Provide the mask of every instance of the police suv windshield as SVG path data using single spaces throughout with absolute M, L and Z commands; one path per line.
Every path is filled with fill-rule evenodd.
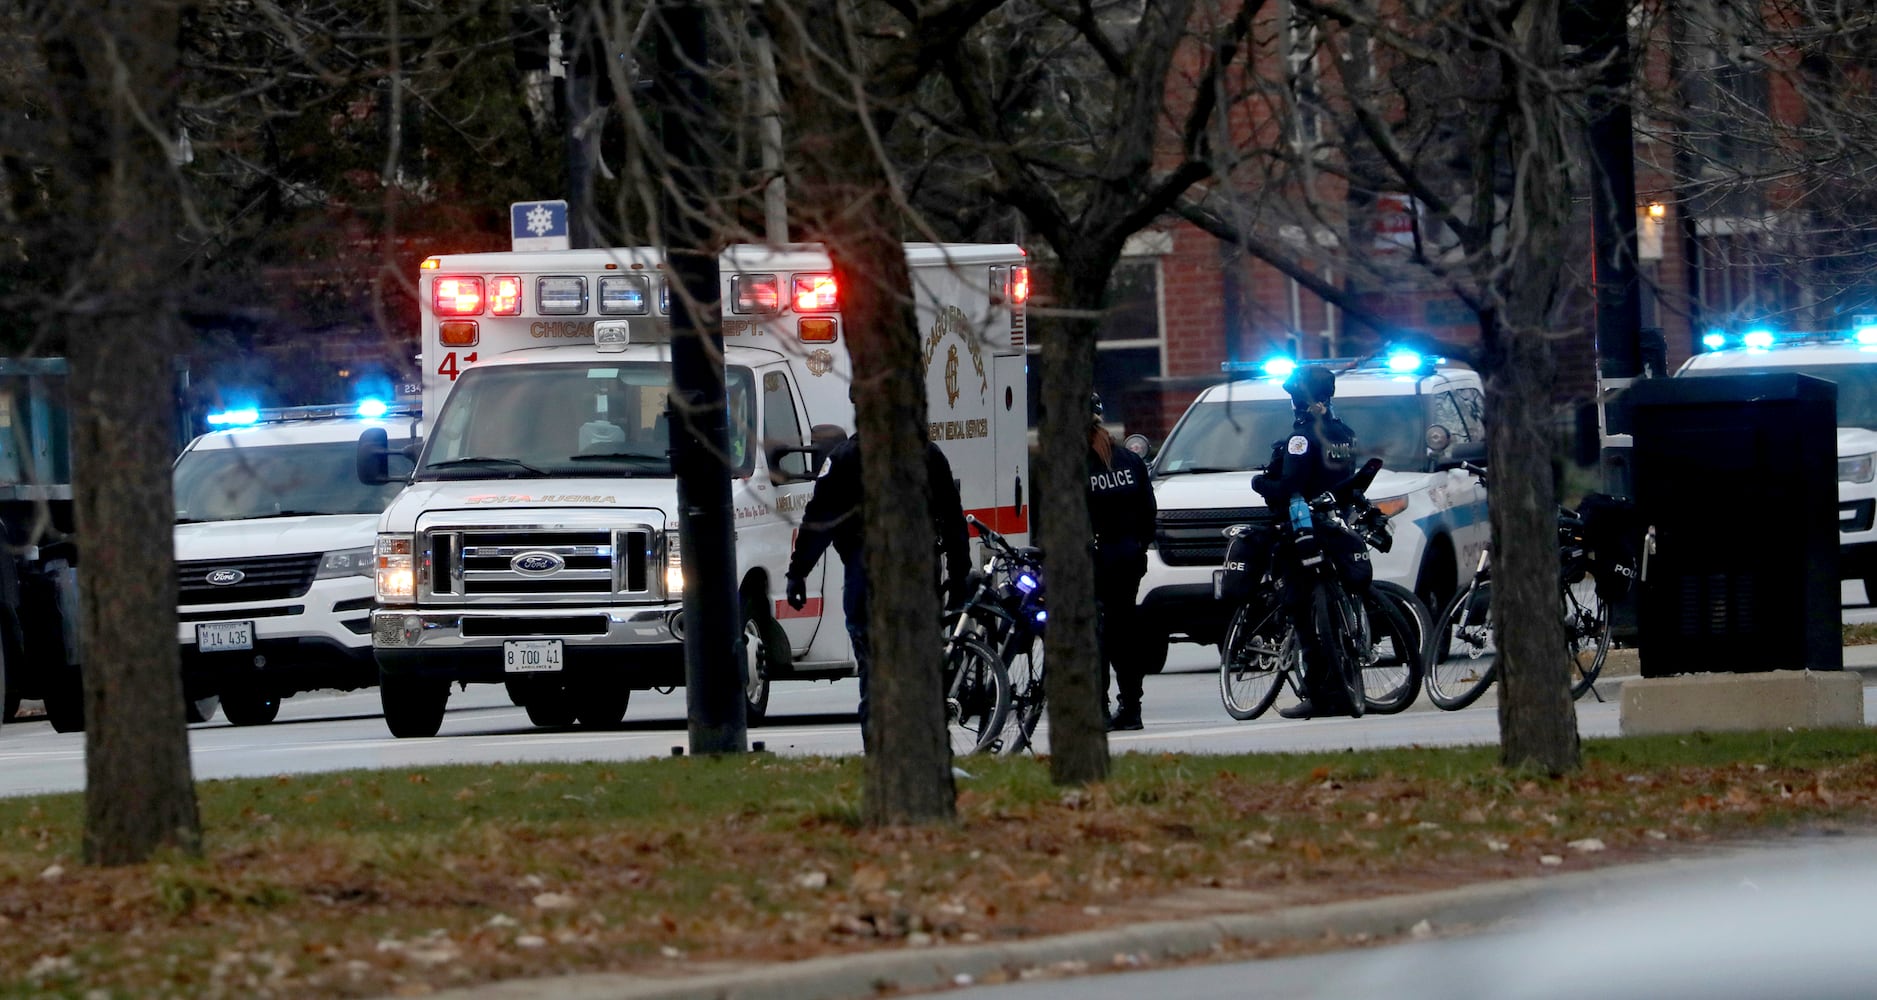
M 396 495 L 402 483 L 361 484 L 356 473 L 357 444 L 352 441 L 323 443 L 196 449 L 185 452 L 174 466 L 173 483 L 177 523 L 236 520 L 299 515 L 380 514 Z
M 1216 400 L 1194 406 L 1161 449 L 1153 469 L 1157 475 L 1209 472 L 1247 471 L 1266 467 L 1274 443 L 1289 436 L 1295 418 L 1289 398 Z M 1332 410 L 1357 436 L 1357 458 L 1381 457 L 1386 468 L 1400 470 L 1419 469 L 1425 454 L 1425 422 L 1420 399 L 1411 395 L 1337 398 Z
M 1770 354 L 1765 365 L 1688 368 L 1680 375 L 1691 377 L 1742 374 L 1794 372 L 1813 376 L 1831 381 L 1837 384 L 1836 419 L 1838 426 L 1877 429 L 1877 362 L 1800 365 L 1781 365 Z
M 414 475 L 416 480 L 570 477 L 670 477 L 668 406 L 671 365 L 652 362 L 587 363 L 580 362 L 473 368 L 463 374 L 448 395 Z M 746 425 L 753 380 L 748 368 L 731 367 L 726 370 L 732 429 Z M 747 469 L 749 462 L 748 434 L 733 430 L 727 463 L 734 469 Z

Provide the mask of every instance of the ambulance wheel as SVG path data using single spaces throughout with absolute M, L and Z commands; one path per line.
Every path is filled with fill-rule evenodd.
M 398 739 L 433 737 L 439 732 L 449 696 L 449 681 L 441 679 L 387 674 L 381 677 L 379 687 L 384 717 L 391 734 Z

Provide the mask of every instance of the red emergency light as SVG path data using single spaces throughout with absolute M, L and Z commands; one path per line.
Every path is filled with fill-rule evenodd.
M 491 284 L 489 305 L 491 314 L 497 316 L 519 316 L 522 308 L 522 286 L 520 276 L 499 276 L 491 279 Z
M 433 284 L 433 300 L 435 313 L 440 316 L 472 316 L 482 314 L 484 302 L 484 287 L 481 277 L 438 277 Z
M 1022 305 L 1026 303 L 1030 292 L 1029 279 L 1029 270 L 1027 266 L 1015 266 L 1010 269 L 1010 274 L 1005 292 L 1005 297 L 1008 302 L 1014 305 Z
M 796 312 L 829 312 L 838 310 L 837 286 L 833 274 L 798 274 L 793 277 L 792 303 Z

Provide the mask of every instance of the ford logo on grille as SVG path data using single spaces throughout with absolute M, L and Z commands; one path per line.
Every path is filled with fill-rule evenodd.
M 214 586 L 229 586 L 241 582 L 245 577 L 245 573 L 238 569 L 222 568 L 210 571 L 204 578 L 207 583 Z
M 566 567 L 566 560 L 554 553 L 542 551 L 531 551 L 516 555 L 510 561 L 510 566 L 519 573 L 530 575 L 549 575 L 557 572 Z

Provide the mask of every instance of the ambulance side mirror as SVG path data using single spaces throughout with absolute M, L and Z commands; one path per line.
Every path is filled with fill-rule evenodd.
M 816 479 L 833 450 L 846 440 L 847 433 L 836 424 L 816 424 L 811 431 L 811 442 L 805 446 L 775 445 L 767 451 L 771 480 L 779 484 L 804 482 Z
M 380 427 L 370 427 L 361 433 L 358 443 L 356 458 L 356 471 L 360 482 L 369 485 L 378 485 L 390 482 L 389 463 L 390 450 L 388 435 L 385 429 Z

